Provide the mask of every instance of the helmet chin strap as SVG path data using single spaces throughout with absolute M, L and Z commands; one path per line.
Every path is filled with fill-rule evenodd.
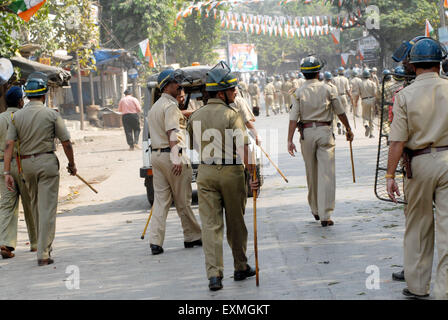
M 225 101 L 226 105 L 230 106 L 228 105 L 230 105 L 229 100 L 227 93 L 227 90 L 224 91 Z

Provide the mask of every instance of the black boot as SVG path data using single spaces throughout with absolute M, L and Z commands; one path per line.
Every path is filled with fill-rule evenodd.
M 220 277 L 211 277 L 209 280 L 209 288 L 211 291 L 215 291 L 219 290 L 223 288 L 222 282 L 222 278 Z
M 405 280 L 404 270 L 401 270 L 403 271 L 393 273 L 392 275 L 392 279 L 395 281 L 399 281 L 404 282 Z
M 244 280 L 248 277 L 252 277 L 252 276 L 256 275 L 256 271 L 248 265 L 247 266 L 246 270 L 242 271 L 234 271 L 234 281 L 240 281 Z
M 184 247 L 187 248 L 193 248 L 195 246 L 202 246 L 202 242 L 201 239 L 198 239 L 198 240 L 190 242 L 184 242 Z
M 153 255 L 157 255 L 162 253 L 164 252 L 163 248 L 157 245 L 150 244 L 151 251 Z

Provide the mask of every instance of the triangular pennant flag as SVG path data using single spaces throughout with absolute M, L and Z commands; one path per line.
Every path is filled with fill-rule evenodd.
M 338 29 L 334 29 L 331 33 L 331 35 L 335 44 L 337 45 L 340 44 L 340 30 Z
M 425 35 L 427 37 L 432 37 L 434 33 L 434 30 L 429 21 L 426 18 L 426 22 Z
M 145 60 L 151 68 L 155 68 L 155 64 L 150 49 L 149 39 L 147 39 L 139 43 L 139 51 L 138 53 L 140 58 Z
M 8 9 L 9 9 L 15 13 L 22 19 L 27 22 L 31 19 L 38 10 L 43 6 L 46 1 L 47 0 L 16 0 L 11 3 L 8 7 Z

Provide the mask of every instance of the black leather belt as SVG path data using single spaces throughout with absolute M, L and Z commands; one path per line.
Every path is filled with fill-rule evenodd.
M 331 122 L 311 122 L 309 123 L 304 123 L 303 126 L 304 129 L 314 127 L 314 125 L 317 127 L 325 126 L 329 126 L 333 123 Z
M 232 163 L 225 163 L 226 162 L 219 159 L 215 160 L 214 160 L 210 163 L 209 163 L 202 161 L 201 162 L 202 165 L 211 165 L 215 166 L 217 165 L 226 166 L 230 166 L 240 165 L 244 164 L 240 161 L 240 163 L 238 163 L 237 159 L 234 159 Z M 220 162 L 224 162 L 224 163 L 220 163 Z
M 41 155 L 48 154 L 54 154 L 54 151 L 49 151 L 51 152 L 38 153 L 30 155 L 26 155 L 20 156 L 20 158 L 21 160 L 26 159 L 32 158 L 33 157 L 37 157 Z
M 171 152 L 171 148 L 169 147 L 165 148 L 159 149 L 151 149 L 152 152 L 157 152 L 159 151 L 163 153 L 169 153 Z M 183 153 L 183 149 L 179 149 L 179 154 L 182 154 Z
M 366 97 L 364 98 L 361 99 L 364 100 L 373 98 L 375 97 Z
M 441 147 L 428 147 L 423 149 L 415 150 L 410 150 L 411 156 L 414 157 L 425 154 L 428 154 L 432 152 L 432 149 L 435 149 L 437 153 L 438 152 L 446 151 L 448 150 L 448 146 L 443 146 Z

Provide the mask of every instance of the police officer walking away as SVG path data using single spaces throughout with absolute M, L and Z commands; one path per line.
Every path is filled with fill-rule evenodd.
M 362 75 L 363 79 L 359 86 L 359 93 L 361 98 L 362 108 L 362 114 L 365 130 L 365 136 L 370 138 L 374 138 L 373 133 L 373 122 L 375 115 L 375 107 L 377 92 L 377 87 L 374 81 L 371 80 L 371 75 L 369 70 L 364 70 Z
M 388 167 L 386 178 L 389 197 L 396 202 L 395 194 L 400 194 L 395 178 L 396 168 L 404 152 L 411 163 L 407 168 L 404 191 L 407 204 L 405 211 L 406 227 L 404 238 L 404 272 L 408 287 L 403 290 L 403 295 L 415 298 L 423 298 L 429 296 L 434 250 L 434 240 L 436 240 L 439 260 L 435 282 L 434 294 L 437 299 L 448 299 L 448 119 L 446 106 L 448 101 L 448 82 L 439 76 L 441 62 L 446 54 L 445 49 L 433 39 L 422 39 L 415 44 L 410 53 L 410 62 L 415 68 L 417 77 L 414 83 L 403 89 L 396 95 L 393 110 L 394 116 L 389 137 L 390 145 Z
M 310 56 L 301 61 L 301 69 L 307 80 L 304 85 L 295 92 L 293 104 L 290 114 L 290 118 L 288 138 L 288 151 L 292 157 L 297 151 L 293 139 L 297 126 L 301 134 L 301 150 L 305 162 L 308 188 L 308 201 L 315 219 L 320 220 L 323 227 L 331 226 L 335 223 L 330 219 L 335 207 L 335 191 L 336 187 L 335 174 L 335 158 L 334 154 L 335 144 L 332 127 L 333 116 L 335 112 L 346 128 L 348 141 L 352 141 L 354 136 L 352 132 L 346 115 L 338 97 L 338 93 L 336 88 L 318 80 L 319 72 L 323 67 L 318 57 Z
M 277 112 L 275 105 L 275 90 L 276 90 L 273 83 L 273 77 L 268 77 L 267 79 L 267 83 L 264 89 L 265 103 L 266 112 L 266 116 L 268 117 L 270 116 L 269 112 L 271 108 L 275 115 Z
M 173 200 L 178 214 L 180 218 L 184 234 L 184 247 L 189 248 L 202 245 L 201 238 L 201 230 L 192 210 L 191 205 L 191 192 L 192 168 L 185 152 L 186 132 L 180 128 L 185 119 L 178 106 L 177 96 L 182 92 L 181 84 L 184 78 L 181 71 L 169 70 L 162 71 L 158 78 L 158 85 L 162 95 L 152 107 L 148 115 L 148 120 L 151 142 L 151 158 L 153 170 L 154 198 L 154 204 L 152 220 L 150 227 L 150 246 L 153 256 L 164 252 L 162 246 L 164 242 L 167 216 Z
M 31 252 L 37 252 L 37 230 L 31 206 L 29 192 L 22 177 L 19 173 L 16 159 L 17 155 L 17 149 L 15 146 L 14 151 L 14 158 L 10 169 L 11 175 L 14 180 L 15 190 L 12 191 L 8 190 L 4 182 L 4 176 L 0 184 L 0 191 L 1 195 L 0 202 L 0 246 L 3 259 L 12 258 L 15 256 L 14 252 L 17 242 L 17 234 L 19 211 L 19 196 L 20 196 L 22 204 L 30 242 Z M 15 86 L 10 89 L 6 94 L 7 110 L 0 115 L 0 172 L 3 177 L 4 169 L 4 148 L 7 136 L 8 127 L 12 125 L 11 120 L 11 115 L 23 107 L 24 103 L 23 96 L 24 94 L 22 88 Z
M 8 129 L 7 140 L 4 158 L 4 173 L 6 185 L 9 191 L 13 192 L 16 188 L 11 163 L 16 142 L 18 146 L 19 156 L 24 178 L 29 192 L 38 234 L 37 248 L 38 266 L 51 265 L 54 261 L 51 257 L 52 245 L 55 235 L 60 173 L 59 172 L 59 162 L 54 152 L 56 150 L 54 142 L 56 137 L 60 140 L 68 160 L 68 172 L 74 176 L 77 172 L 74 160 L 74 155 L 69 133 L 62 119 L 57 111 L 47 108 L 44 104 L 48 90 L 46 74 L 37 72 L 30 75 L 25 86 L 25 93 L 30 101 L 25 108 L 15 112 L 12 117 L 12 124 Z
M 210 290 L 214 291 L 222 289 L 223 269 L 223 242 L 224 223 L 223 210 L 225 215 L 228 242 L 232 250 L 234 261 L 234 281 L 240 281 L 255 275 L 255 270 L 246 263 L 248 259 L 246 254 L 248 234 L 244 219 L 247 196 L 244 164 L 251 174 L 254 165 L 249 163 L 250 156 L 248 147 L 249 141 L 242 119 L 235 109 L 231 107 L 236 95 L 237 78 L 230 71 L 226 63 L 222 62 L 207 73 L 206 89 L 210 98 L 207 105 L 194 113 L 189 120 L 188 129 L 191 138 L 190 143 L 201 155 L 201 164 L 199 168 L 197 180 L 199 203 L 199 211 L 201 218 L 206 270 Z M 208 131 L 220 135 L 203 142 L 204 132 Z M 253 177 L 251 184 L 252 190 L 258 190 L 258 181 Z

